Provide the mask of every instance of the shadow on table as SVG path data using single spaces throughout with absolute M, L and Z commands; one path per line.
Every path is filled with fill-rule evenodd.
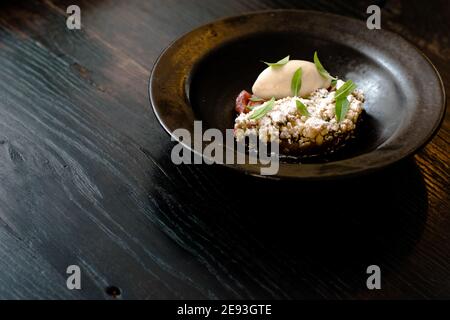
M 292 247 L 300 256 L 307 252 L 321 259 L 332 260 L 334 256 L 340 260 L 346 256 L 363 255 L 374 257 L 378 254 L 405 254 L 414 247 L 414 243 L 419 239 L 426 219 L 427 207 L 427 194 L 421 173 L 413 160 L 409 159 L 393 167 L 368 176 L 349 180 L 320 182 L 281 182 L 250 178 L 245 180 L 228 179 L 224 176 L 219 179 L 224 189 L 231 190 L 226 194 L 231 198 L 241 196 L 240 201 L 234 202 L 237 212 L 250 222 L 248 227 L 261 236 L 263 240 L 273 245 L 282 244 L 283 248 Z M 398 241 L 404 242 L 406 246 L 397 246 Z
M 368 176 L 350 180 L 308 183 L 290 182 L 278 184 L 255 181 L 249 181 L 239 187 L 251 201 L 242 203 L 239 210 L 241 214 L 249 216 L 253 223 L 250 227 L 266 245 L 282 252 L 321 277 L 322 281 L 334 281 L 338 278 L 347 286 L 367 291 L 365 282 L 367 278 L 366 269 L 370 264 L 378 264 L 386 276 L 386 265 L 397 265 L 413 250 L 423 231 L 427 212 L 427 195 L 422 176 L 414 160 L 409 159 L 393 167 Z
M 264 298 L 271 297 L 306 298 L 360 297 L 371 296 L 366 287 L 366 268 L 372 264 L 380 265 L 384 279 L 403 263 L 414 248 L 423 231 L 427 212 L 427 194 L 421 173 L 413 159 L 408 159 L 390 168 L 371 175 L 350 180 L 319 182 L 274 181 L 241 175 L 219 167 L 204 167 L 192 170 L 192 174 L 205 174 L 196 181 L 208 180 L 211 184 L 211 196 L 195 204 L 196 210 L 165 219 L 181 220 L 193 216 L 197 223 L 207 227 L 204 237 L 196 237 L 193 229 L 181 231 L 189 235 L 189 241 L 198 241 L 203 249 L 216 260 L 225 265 L 228 271 L 244 283 L 251 282 L 249 272 L 258 278 L 258 272 L 268 272 L 268 277 L 275 279 L 269 285 L 262 276 L 257 281 L 261 287 L 253 292 L 254 296 Z M 195 192 L 187 191 L 184 196 L 186 205 L 197 201 Z M 273 291 L 279 292 L 264 294 L 264 287 L 276 286 Z M 204 181 L 198 187 L 205 188 Z M 184 223 L 177 223 L 178 229 Z M 196 187 L 194 180 L 191 190 Z

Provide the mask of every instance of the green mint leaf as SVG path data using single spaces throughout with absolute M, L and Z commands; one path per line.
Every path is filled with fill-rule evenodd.
M 249 100 L 253 102 L 260 102 L 264 101 L 264 99 L 254 96 L 249 99 Z
M 354 84 L 352 80 L 347 80 L 335 93 L 335 99 L 336 103 L 335 108 L 336 118 L 338 122 L 342 121 L 345 117 L 348 111 L 349 107 L 349 102 L 346 98 L 356 89 L 356 85 Z
M 348 111 L 350 102 L 348 101 L 346 97 L 342 98 L 341 98 L 336 101 L 336 106 L 335 110 L 337 121 L 340 122 L 344 119 Z
M 279 67 L 284 65 L 288 63 L 290 58 L 290 56 L 288 56 L 284 58 L 275 63 L 272 63 L 261 61 L 270 67 Z
M 292 94 L 294 97 L 298 95 L 301 87 L 302 73 L 302 68 L 300 68 L 296 70 L 292 78 L 291 83 L 291 88 Z
M 350 94 L 356 89 L 356 85 L 354 84 L 352 80 L 348 80 L 338 89 L 336 90 L 335 95 L 335 99 L 336 101 L 342 97 L 346 97 Z
M 263 117 L 271 110 L 272 110 L 275 100 L 274 96 L 272 99 L 260 106 L 256 109 L 254 109 L 253 114 L 248 118 L 251 119 L 257 120 Z
M 321 63 L 318 57 L 317 50 L 314 54 L 314 63 L 317 69 L 317 70 L 322 77 L 334 80 L 336 80 L 336 78 L 331 76 L 325 69 Z
M 310 117 L 310 114 L 307 109 L 307 108 L 301 101 L 297 99 L 296 101 L 296 105 L 297 109 L 302 116 Z

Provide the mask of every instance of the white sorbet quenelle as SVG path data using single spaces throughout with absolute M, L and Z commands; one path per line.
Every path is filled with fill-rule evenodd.
M 322 88 L 328 88 L 331 84 L 331 78 L 321 76 L 314 63 L 302 60 L 291 60 L 284 65 L 279 67 L 268 67 L 259 75 L 252 88 L 253 94 L 258 97 L 265 99 L 269 99 L 273 97 L 279 99 L 291 96 L 291 80 L 295 72 L 300 68 L 302 69 L 301 87 L 298 95 L 302 97 L 306 97 L 316 90 Z

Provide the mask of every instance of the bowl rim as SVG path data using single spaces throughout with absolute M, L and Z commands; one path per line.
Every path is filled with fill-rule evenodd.
M 402 153 L 396 157 L 367 168 L 361 167 L 355 169 L 323 175 L 311 175 L 301 176 L 289 174 L 263 175 L 259 173 L 260 166 L 246 164 L 242 165 L 236 164 L 217 163 L 215 164 L 232 170 L 241 172 L 245 174 L 268 179 L 278 180 L 282 179 L 293 180 L 331 180 L 358 176 L 371 173 L 387 167 L 401 160 L 412 156 L 430 142 L 437 134 L 444 120 L 446 112 L 447 97 L 443 80 L 436 67 L 426 55 L 416 46 L 402 36 L 390 30 L 383 29 L 378 30 L 390 37 L 395 38 L 407 45 L 423 58 L 426 63 L 431 67 L 439 85 L 442 104 L 440 105 L 438 117 L 426 135 L 407 152 Z M 148 96 L 152 110 L 161 126 L 168 133 L 172 140 L 180 143 L 191 152 L 198 155 L 202 155 L 190 145 L 182 142 L 178 138 L 167 125 L 158 110 L 155 95 L 152 89 L 155 82 L 157 68 L 164 57 L 176 44 L 181 42 L 191 34 L 195 33 L 212 26 L 216 24 L 244 17 L 259 15 L 291 13 L 320 15 L 336 19 L 345 20 L 349 23 L 355 23 L 363 25 L 364 21 L 353 18 L 332 13 L 313 10 L 287 9 L 268 9 L 262 10 L 245 12 L 241 14 L 227 16 L 208 22 L 182 34 L 163 49 L 155 61 L 152 68 L 148 82 Z M 323 163 L 316 163 L 294 164 L 296 166 L 320 166 L 342 162 L 349 159 L 340 160 Z M 185 99 L 192 109 L 188 97 L 189 93 L 187 90 Z M 280 162 L 280 166 L 294 165 Z M 196 65 L 192 65 L 191 71 L 195 69 Z M 188 73 L 187 78 L 192 76 Z M 373 150 L 366 153 L 370 154 Z M 188 86 L 187 82 L 184 86 Z

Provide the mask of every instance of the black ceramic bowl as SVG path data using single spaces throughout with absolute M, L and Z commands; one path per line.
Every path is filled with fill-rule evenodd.
M 440 76 L 429 60 L 414 47 L 397 35 L 383 30 L 368 30 L 364 22 L 330 14 L 308 11 L 279 10 L 252 13 L 220 20 L 201 27 L 183 36 L 166 49 L 155 64 L 150 81 L 150 97 L 154 112 L 164 128 L 171 135 L 176 128 L 185 128 L 193 134 L 193 120 L 203 120 L 203 128 L 217 128 L 223 131 L 228 128 L 233 128 L 235 115 L 234 104 L 236 96 L 243 89 L 250 91 L 254 80 L 265 67 L 260 60 L 275 61 L 288 55 L 293 59 L 312 60 L 314 51 L 318 51 L 322 63 L 330 73 L 344 79 L 352 79 L 366 94 L 366 115 L 358 140 L 332 158 L 319 158 L 303 163 L 282 160 L 277 178 L 323 179 L 354 175 L 384 167 L 412 154 L 429 141 L 438 129 L 445 111 L 445 94 Z M 259 165 L 226 165 L 254 176 L 261 174 Z

